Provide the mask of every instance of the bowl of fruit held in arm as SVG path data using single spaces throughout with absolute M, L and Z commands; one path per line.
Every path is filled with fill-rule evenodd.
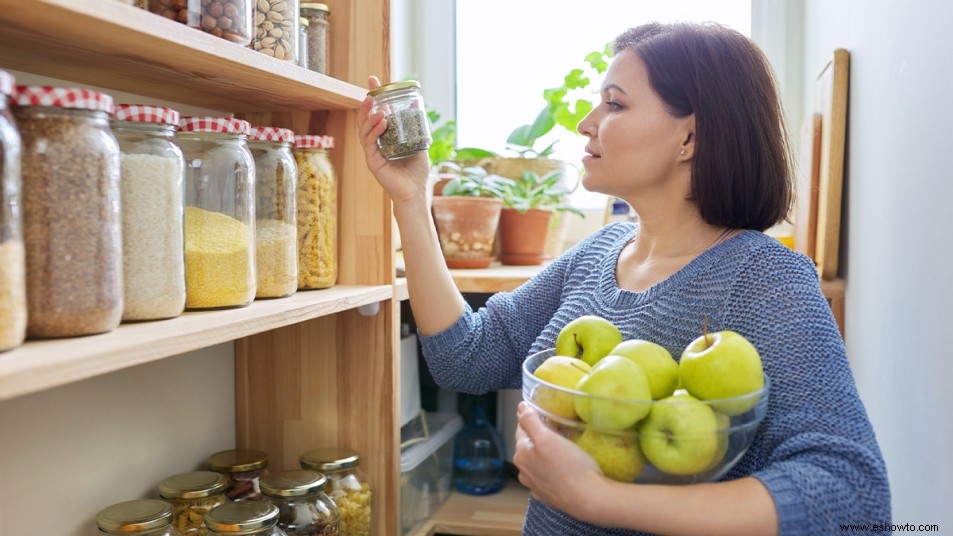
M 760 355 L 749 341 L 734 331 L 708 332 L 704 325 L 702 335 L 687 345 L 677 362 L 667 349 L 653 342 L 636 339 L 624 340 L 619 330 L 609 321 L 596 316 L 583 316 L 567 324 L 558 335 L 555 348 L 530 355 L 523 364 L 522 398 L 539 413 L 546 425 L 574 442 L 593 457 L 607 477 L 623 482 L 681 484 L 714 481 L 724 476 L 744 455 L 767 411 L 769 380 L 763 371 Z

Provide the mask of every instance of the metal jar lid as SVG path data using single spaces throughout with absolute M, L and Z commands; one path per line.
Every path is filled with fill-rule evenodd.
M 218 452 L 209 456 L 207 461 L 210 470 L 222 473 L 238 473 L 254 471 L 263 469 L 268 466 L 269 458 L 265 452 L 251 449 L 232 449 Z
M 275 526 L 278 522 L 279 510 L 275 505 L 267 501 L 240 501 L 242 502 L 226 503 L 212 508 L 204 517 L 205 525 L 213 532 L 223 534 L 249 534 Z
M 291 470 L 272 473 L 262 477 L 260 481 L 260 488 L 263 495 L 276 498 L 305 496 L 317 493 L 323 490 L 327 480 L 323 474 L 309 470 Z
M 161 481 L 158 486 L 160 496 L 165 499 L 188 499 L 209 497 L 223 493 L 226 488 L 226 479 L 222 474 L 211 471 L 192 471 L 173 475 Z
M 330 14 L 330 9 L 326 4 L 320 3 L 300 3 L 300 9 L 310 9 L 319 10 Z
M 418 81 L 409 80 L 405 81 L 395 82 L 381 86 L 372 90 L 370 90 L 368 94 L 373 97 L 389 92 L 404 89 L 420 89 L 420 85 Z
M 147 499 L 143 500 L 133 500 L 114 504 L 100 511 L 95 519 L 100 530 L 110 533 L 127 533 L 135 531 L 143 531 L 155 529 L 167 526 L 172 522 L 173 514 L 172 506 L 165 501 L 154 499 Z
M 356 467 L 359 465 L 359 455 L 356 451 L 346 448 L 322 448 L 308 451 L 301 455 L 299 461 L 302 468 L 325 473 L 332 472 L 336 472 Z

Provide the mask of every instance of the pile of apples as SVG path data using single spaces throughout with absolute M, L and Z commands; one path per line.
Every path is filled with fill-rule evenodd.
M 532 373 L 541 382 L 532 392 L 531 402 L 546 412 L 562 419 L 586 423 L 581 432 L 568 436 L 594 458 L 605 475 L 618 481 L 633 482 L 650 462 L 658 471 L 671 475 L 699 475 L 719 466 L 727 452 L 731 417 L 751 411 L 758 402 L 765 385 L 762 361 L 756 348 L 741 335 L 733 331 L 707 332 L 707 325 L 702 328 L 703 334 L 688 345 L 677 362 L 664 347 L 650 341 L 637 339 L 624 340 L 619 329 L 609 320 L 588 314 L 569 322 L 557 336 L 555 354 L 541 363 Z

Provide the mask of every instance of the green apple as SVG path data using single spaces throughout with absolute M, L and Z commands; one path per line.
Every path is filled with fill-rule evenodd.
M 608 355 L 596 363 L 588 374 L 577 384 L 576 389 L 592 396 L 577 396 L 574 400 L 574 407 L 581 420 L 595 427 L 606 430 L 618 430 L 629 428 L 647 415 L 651 408 L 651 391 L 648 380 L 641 368 L 630 359 L 620 356 Z
M 679 374 L 683 385 L 691 395 L 703 400 L 713 400 L 737 397 L 754 393 L 762 389 L 764 385 L 764 376 L 761 358 L 757 350 L 747 339 L 735 332 L 726 330 L 701 336 L 690 343 L 683 352 L 679 366 Z M 714 409 L 728 415 L 738 415 L 751 409 L 758 403 L 758 397 L 749 397 L 742 400 L 713 404 Z
M 610 353 L 611 350 L 623 340 L 621 333 L 617 327 L 608 320 L 594 315 L 585 315 L 568 322 L 560 331 L 555 342 L 555 354 L 580 358 L 592 365 Z
M 658 400 L 672 395 L 675 390 L 679 380 L 679 365 L 673 358 L 668 350 L 662 346 L 649 341 L 637 339 L 630 339 L 622 342 L 610 351 L 610 355 L 617 355 L 629 358 L 639 365 L 645 373 L 649 381 L 653 399 Z
M 555 355 L 548 358 L 539 365 L 533 373 L 535 377 L 545 382 L 568 389 L 573 390 L 579 382 L 591 369 L 590 365 L 580 359 L 572 357 Z M 532 401 L 542 409 L 554 415 L 568 419 L 574 420 L 578 419 L 573 402 L 575 395 L 541 383 L 533 390 Z
M 663 399 L 654 404 L 650 413 L 637 427 L 640 446 L 645 457 L 660 471 L 675 475 L 692 475 L 703 471 L 710 467 L 718 448 L 718 421 L 714 411 L 705 403 L 690 395 L 679 395 Z
M 619 435 L 603 433 L 592 428 L 588 428 L 573 441 L 596 461 L 600 468 L 607 477 L 622 482 L 631 483 L 645 467 L 646 463 L 634 434 Z

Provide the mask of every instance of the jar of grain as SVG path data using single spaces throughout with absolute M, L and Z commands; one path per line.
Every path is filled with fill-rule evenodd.
M 299 35 L 299 0 L 256 0 L 257 9 L 254 18 L 254 36 L 252 40 L 252 48 L 267 55 L 283 61 L 295 62 L 297 58 Z
M 427 151 L 432 143 L 432 139 L 424 102 L 420 90 L 420 84 L 415 81 L 402 81 L 381 86 L 370 91 L 369 95 L 373 97 L 373 112 L 383 111 L 387 124 L 386 131 L 377 139 L 381 154 L 390 160 L 400 159 L 419 152 Z
M 0 352 L 19 346 L 25 338 L 27 320 L 25 258 L 20 210 L 21 170 L 21 140 L 9 106 L 9 100 L 15 90 L 14 77 L 5 71 L 0 71 Z
M 173 510 L 173 525 L 184 536 L 205 536 L 208 532 L 205 523 L 205 517 L 213 508 L 228 503 L 223 493 L 226 488 L 226 480 L 224 476 L 218 473 L 210 471 L 191 471 L 170 476 L 161 481 L 158 486 L 159 497 L 171 503 Z
M 121 220 L 120 203 L 120 150 L 108 124 L 114 101 L 109 95 L 84 89 L 41 86 L 17 86 L 15 113 L 22 141 L 22 201 L 27 273 L 28 337 L 66 337 L 108 332 L 119 325 L 123 309 Z
M 295 136 L 295 147 L 293 151 L 298 168 L 297 193 L 298 289 L 319 289 L 333 286 L 337 278 L 337 187 L 334 169 L 330 159 L 329 151 L 333 146 L 333 138 L 329 136 Z
M 216 117 L 185 117 L 180 120 L 178 138 L 186 160 L 185 197 L 185 226 L 186 309 L 210 309 L 246 306 L 253 300 L 256 292 L 255 259 L 255 213 L 254 194 L 255 172 L 254 160 L 246 143 L 251 126 L 244 120 Z
M 308 68 L 308 29 L 310 24 L 307 18 L 301 17 L 299 19 L 299 44 L 297 58 L 296 62 L 299 67 Z
M 328 497 L 324 491 L 327 480 L 323 474 L 308 470 L 292 470 L 273 473 L 262 478 L 261 483 L 262 493 L 266 499 L 278 507 L 279 515 L 278 526 L 286 532 L 288 536 L 337 536 L 339 532 L 339 514 L 336 504 Z
M 175 110 L 157 106 L 122 104 L 116 106 L 111 125 L 121 150 L 121 177 L 124 301 L 123 321 L 135 321 L 171 318 L 181 314 L 185 304 L 185 286 L 183 232 L 183 188 L 185 161 L 175 136 L 180 116 Z
M 148 0 L 148 9 L 152 12 L 243 46 L 250 45 L 253 34 L 253 16 L 255 9 L 254 0 L 194 0 Z
M 329 21 L 330 9 L 325 3 L 301 3 L 300 10 L 301 16 L 308 21 L 307 32 L 308 63 L 307 68 L 322 74 L 329 74 Z
M 297 290 L 298 282 L 296 235 L 296 185 L 297 165 L 290 149 L 294 139 L 294 133 L 287 129 L 268 127 L 252 127 L 248 143 L 255 161 L 256 191 L 256 263 L 257 285 L 256 298 L 275 298 L 289 296 Z
M 357 452 L 346 448 L 323 448 L 309 451 L 301 455 L 299 460 L 300 466 L 304 469 L 320 472 L 328 478 L 327 493 L 337 506 L 340 518 L 340 536 L 367 536 L 371 534 L 371 487 L 363 473 L 359 469 L 360 457 Z
M 289 536 L 278 527 L 278 508 L 269 502 L 261 501 L 246 501 L 237 503 L 229 503 L 213 508 L 204 519 L 210 534 L 233 534 L 245 536 Z
M 154 499 L 126 501 L 112 505 L 100 511 L 95 519 L 100 533 L 111 534 L 119 534 L 127 536 L 183 536 L 173 525 L 173 507 L 168 501 Z
M 268 455 L 261 451 L 249 449 L 232 449 L 218 452 L 210 456 L 207 461 L 209 469 L 224 475 L 227 482 L 227 487 L 225 493 L 226 498 L 234 502 L 246 500 L 261 500 L 260 480 L 261 476 L 266 469 L 269 461 Z

